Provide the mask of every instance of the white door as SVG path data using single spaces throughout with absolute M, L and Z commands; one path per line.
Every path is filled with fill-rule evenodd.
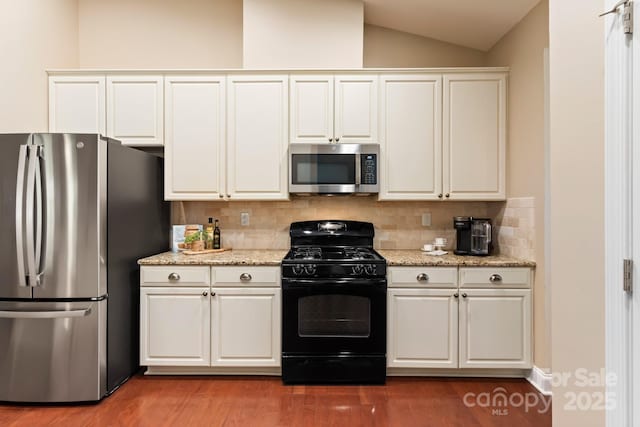
M 334 132 L 335 142 L 342 143 L 378 143 L 377 131 L 378 125 L 378 75 L 336 75 L 334 79 L 335 100 L 334 117 Z
M 486 74 L 453 74 L 444 76 L 443 114 L 443 188 L 445 199 L 458 200 L 505 200 L 506 102 L 506 73 L 488 73 Z
M 288 200 L 287 172 L 288 126 L 288 77 L 284 75 L 269 75 L 252 76 L 229 76 L 227 84 L 228 95 L 227 146 L 227 197 L 233 200 Z
M 640 295 L 638 281 L 640 258 L 640 192 L 640 112 L 640 45 L 637 41 L 637 23 L 640 19 L 640 7 L 632 1 L 636 35 L 624 34 L 624 7 L 616 0 L 605 0 L 602 10 L 610 10 L 617 6 L 617 13 L 604 15 L 605 74 L 605 201 L 605 292 L 606 344 L 605 357 L 607 374 L 615 377 L 616 381 L 606 381 L 607 403 L 612 399 L 615 404 L 607 406 L 606 426 L 640 426 L 640 370 L 637 363 L 640 352 Z M 631 288 L 625 291 L 623 263 L 626 258 L 633 262 Z
M 225 180 L 225 76 L 206 76 L 165 76 L 165 200 L 218 200 L 224 198 Z
M 387 338 L 387 363 L 389 367 L 426 368 L 458 368 L 458 300 L 454 296 L 457 289 L 388 289 Z
M 87 76 L 49 76 L 49 132 L 75 133 L 99 133 L 105 135 L 106 131 L 105 96 L 105 75 L 91 75 Z
M 332 143 L 334 139 L 334 80 L 332 74 L 324 75 L 290 75 L 290 143 Z
M 526 369 L 532 366 L 531 354 L 532 326 L 531 290 L 507 290 L 469 289 L 461 288 L 459 300 L 459 368 L 511 368 Z
M 163 120 L 164 116 L 163 83 L 163 77 L 156 75 L 133 75 L 129 76 L 107 76 L 107 136 L 120 140 L 124 145 L 141 146 L 162 146 L 164 130 Z
M 212 288 L 212 310 L 211 314 L 212 336 L 212 357 L 211 366 L 276 367 L 280 366 L 281 339 L 280 308 L 281 293 L 279 288 Z
M 442 110 L 442 79 L 440 75 L 418 74 L 414 75 L 382 75 L 380 79 L 380 99 L 381 188 L 379 200 L 437 200 L 442 197 L 442 145 L 441 132 Z
M 140 364 L 146 366 L 208 366 L 210 362 L 210 300 L 208 287 L 186 288 L 150 287 L 141 287 L 140 292 Z

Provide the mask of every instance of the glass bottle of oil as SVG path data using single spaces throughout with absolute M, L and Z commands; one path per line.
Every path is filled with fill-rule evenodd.
M 219 222 L 216 218 L 215 223 L 215 225 L 213 233 L 213 249 L 220 249 L 221 247 L 221 234 L 219 226 Z
M 214 232 L 213 219 L 214 218 L 209 217 L 208 219 L 208 223 L 205 229 L 205 245 L 206 249 L 213 249 Z

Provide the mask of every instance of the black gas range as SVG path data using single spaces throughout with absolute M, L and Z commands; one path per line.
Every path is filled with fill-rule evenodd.
M 284 384 L 335 383 L 385 383 L 386 374 L 386 260 L 373 249 L 374 229 L 372 223 L 353 221 L 325 220 L 292 223 L 290 229 L 291 249 L 282 261 L 282 374 Z

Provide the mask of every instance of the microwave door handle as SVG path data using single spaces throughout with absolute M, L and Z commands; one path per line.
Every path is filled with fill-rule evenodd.
M 355 156 L 355 185 L 358 186 L 361 184 L 361 155 L 356 153 Z
M 37 158 L 37 146 L 29 146 L 29 153 L 27 174 L 26 191 L 26 247 L 27 265 L 29 281 L 29 286 L 36 286 L 37 282 L 37 277 L 35 253 L 34 219 L 35 209 L 34 203 L 35 195 L 35 181 Z
M 24 193 L 26 161 L 27 161 L 27 145 L 21 145 L 19 152 L 18 167 L 16 185 L 16 205 L 15 214 L 16 250 L 18 273 L 19 285 L 24 287 L 28 286 L 25 279 L 25 263 L 24 254 L 25 250 L 24 243 L 24 207 L 25 197 Z

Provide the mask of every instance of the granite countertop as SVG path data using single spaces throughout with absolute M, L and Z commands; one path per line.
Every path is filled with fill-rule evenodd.
M 279 266 L 288 250 L 264 250 L 234 250 L 223 252 L 198 255 L 187 255 L 180 253 L 166 252 L 138 260 L 138 264 L 143 265 L 249 265 Z M 484 257 L 464 256 L 458 256 L 451 253 L 441 256 L 433 256 L 425 254 L 419 250 L 377 250 L 385 258 L 389 266 L 449 266 L 504 267 L 535 267 L 535 261 L 522 260 L 502 255 L 496 255 Z
M 535 262 L 526 260 L 522 260 L 502 255 L 495 255 L 483 257 L 471 256 L 461 256 L 455 255 L 451 252 L 445 255 L 439 256 L 428 255 L 419 250 L 377 250 L 381 255 L 386 258 L 388 266 L 453 266 L 500 267 L 535 267 Z
M 166 252 L 138 260 L 138 265 L 154 265 L 158 266 L 165 265 L 246 265 L 279 266 L 282 260 L 286 254 L 288 250 L 270 250 L 266 249 L 262 250 L 234 250 L 217 253 L 213 253 L 196 255 L 187 255 L 180 253 Z

